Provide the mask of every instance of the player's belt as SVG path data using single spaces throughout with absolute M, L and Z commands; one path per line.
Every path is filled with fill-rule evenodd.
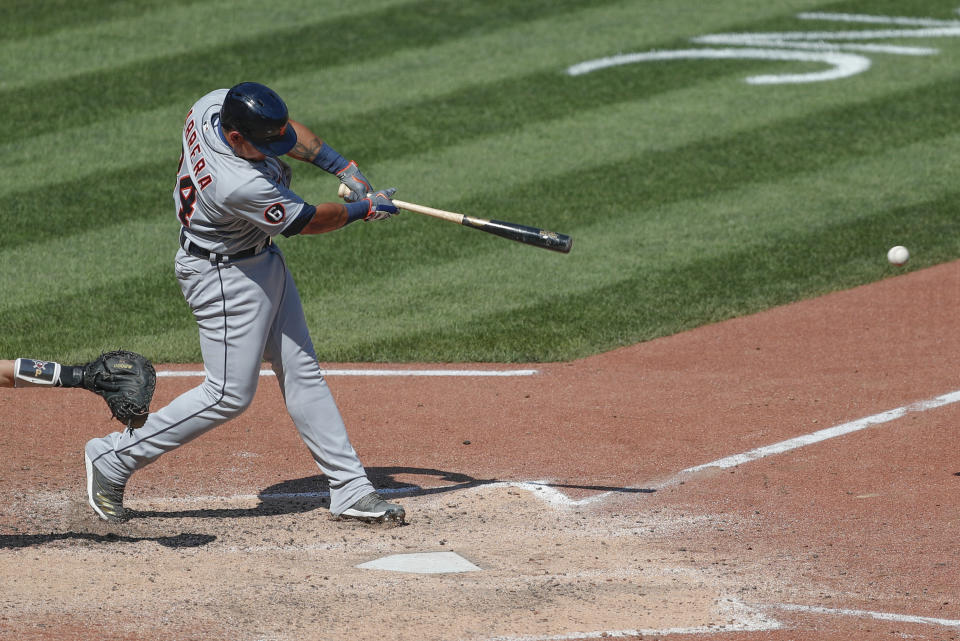
M 258 254 L 272 244 L 272 239 L 268 238 L 264 244 L 232 254 L 224 254 L 212 252 L 197 245 L 187 238 L 184 230 L 181 227 L 180 240 L 180 244 L 184 251 L 192 256 L 203 259 L 208 260 L 213 263 L 219 263 L 237 260 L 254 256 Z

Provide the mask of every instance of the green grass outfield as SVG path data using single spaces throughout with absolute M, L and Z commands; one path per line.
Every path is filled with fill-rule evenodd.
M 196 328 L 171 271 L 178 227 L 172 196 L 183 116 L 194 100 L 211 89 L 257 79 L 283 95 L 293 114 L 361 166 L 377 187 L 399 186 L 398 198 L 479 216 L 543 227 L 574 236 L 573 252 L 563 256 L 407 212 L 386 222 L 354 224 L 331 234 L 279 240 L 297 280 L 321 361 L 551 361 L 572 359 L 903 273 L 885 262 L 888 247 L 902 243 L 914 252 L 908 270 L 960 257 L 957 210 L 960 173 L 960 35 L 867 40 L 871 44 L 935 48 L 929 56 L 869 52 L 870 70 L 845 79 L 805 84 L 751 85 L 748 75 L 823 71 L 821 63 L 744 60 L 683 60 L 625 65 L 575 77 L 564 73 L 569 65 L 620 53 L 703 48 L 689 39 L 706 34 L 916 28 L 800 19 L 803 11 L 960 20 L 952 1 L 676 0 L 489 0 L 371 0 L 366 2 L 214 0 L 7 0 L 0 11 L 0 261 L 0 357 L 30 356 L 72 361 L 123 345 L 161 362 L 200 360 Z M 335 199 L 337 180 L 315 168 L 296 163 L 293 186 L 309 203 Z

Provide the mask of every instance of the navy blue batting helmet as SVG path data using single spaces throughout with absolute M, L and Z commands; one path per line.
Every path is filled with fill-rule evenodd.
M 297 137 L 294 128 L 288 125 L 288 110 L 283 100 L 271 89 L 261 84 L 253 82 L 243 82 L 231 88 L 223 102 L 220 113 L 221 124 L 225 128 L 237 131 L 259 151 L 267 156 L 280 156 L 290 151 L 296 143 Z

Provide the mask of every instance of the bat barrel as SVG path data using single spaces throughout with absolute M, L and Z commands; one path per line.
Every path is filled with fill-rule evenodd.
M 567 235 L 515 223 L 477 218 L 457 213 L 425 206 L 396 199 L 392 199 L 394 204 L 398 207 L 410 211 L 445 220 L 476 229 L 515 241 L 524 243 L 562 253 L 569 253 L 572 246 L 572 238 Z
M 516 223 L 494 220 L 479 219 L 468 216 L 464 216 L 462 224 L 508 239 L 563 253 L 569 253 L 572 247 L 572 238 L 568 235 L 558 233 Z

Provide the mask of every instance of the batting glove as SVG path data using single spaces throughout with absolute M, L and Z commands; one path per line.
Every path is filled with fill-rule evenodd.
M 392 195 L 396 192 L 396 188 L 391 188 L 373 193 L 368 193 L 366 197 L 359 202 L 365 202 L 368 206 L 368 210 L 364 220 L 369 221 L 382 220 L 399 213 L 397 206 L 391 200 Z
M 348 202 L 355 202 L 361 200 L 369 193 L 374 191 L 370 183 L 359 169 L 355 161 L 350 161 L 345 168 L 341 170 L 336 174 L 342 184 L 346 185 L 350 190 L 350 194 L 343 197 Z

